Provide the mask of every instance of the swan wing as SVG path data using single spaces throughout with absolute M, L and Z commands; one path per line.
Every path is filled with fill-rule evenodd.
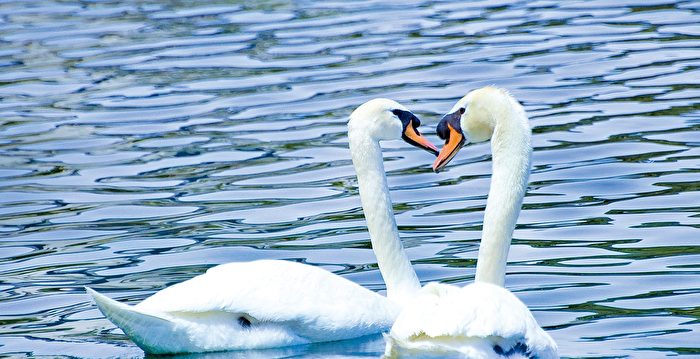
M 104 315 L 122 329 L 136 344 L 149 353 L 197 352 L 219 350 L 268 348 L 307 343 L 348 339 L 381 332 L 389 329 L 398 312 L 398 308 L 384 297 L 342 277 L 316 267 L 288 261 L 265 260 L 241 263 L 230 263 L 211 268 L 206 273 L 162 290 L 135 306 L 128 306 L 90 291 Z M 155 340 L 151 330 L 155 322 L 165 329 L 158 331 L 164 340 Z
M 392 327 L 387 353 L 392 352 L 390 347 L 406 349 L 410 351 L 424 351 L 433 352 L 440 351 L 465 353 L 472 357 L 491 357 L 521 355 L 526 356 L 533 355 L 539 358 L 557 358 L 557 347 L 554 341 L 538 324 L 525 304 L 507 289 L 487 283 L 474 283 L 462 288 L 438 284 L 427 285 L 417 300 L 403 310 Z

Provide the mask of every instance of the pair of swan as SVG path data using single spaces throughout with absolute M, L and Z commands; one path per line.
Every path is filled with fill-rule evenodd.
M 117 302 L 91 289 L 87 289 L 104 315 L 120 328 L 144 351 L 155 354 L 243 349 L 259 349 L 354 338 L 388 331 L 386 353 L 388 357 L 417 354 L 456 355 L 478 358 L 507 357 L 556 358 L 556 344 L 538 325 L 525 305 L 503 286 L 508 249 L 529 177 L 531 150 L 528 120 L 521 106 L 504 90 L 488 87 L 470 92 L 438 124 L 438 135 L 446 141 L 433 166 L 434 171 L 440 171 L 456 154 L 468 139 L 473 143 L 492 139 L 493 175 L 485 215 L 482 238 L 477 264 L 475 283 L 462 287 L 432 283 L 422 287 L 401 244 L 393 213 L 379 142 L 398 138 L 437 155 L 439 150 L 419 133 L 420 120 L 405 108 L 392 100 L 374 99 L 360 106 L 350 115 L 348 135 L 353 164 L 357 173 L 360 197 L 377 263 L 387 288 L 385 297 L 317 267 L 287 261 L 269 260 L 219 265 L 198 276 L 160 291 L 133 307 Z

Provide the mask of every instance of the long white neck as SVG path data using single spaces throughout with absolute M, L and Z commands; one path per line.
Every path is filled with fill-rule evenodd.
M 491 111 L 495 125 L 491 140 L 492 154 L 492 178 L 486 207 L 475 278 L 475 282 L 486 282 L 504 286 L 507 258 L 512 236 L 514 230 L 528 182 L 531 162 L 531 133 L 526 115 L 521 105 L 511 97 L 506 95 L 500 105 Z
M 387 297 L 391 300 L 400 304 L 404 303 L 412 297 L 420 288 L 420 283 L 402 246 L 394 216 L 383 164 L 383 159 L 379 142 L 373 139 L 365 133 L 358 129 L 351 129 L 348 134 L 353 164 L 357 175 L 360 197 L 369 232 L 372 246 L 377 259 L 378 266 L 387 288 Z

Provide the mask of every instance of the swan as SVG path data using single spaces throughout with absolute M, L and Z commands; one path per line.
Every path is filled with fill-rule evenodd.
M 419 119 L 403 106 L 389 99 L 374 99 L 363 104 L 353 111 L 348 122 L 349 146 L 357 176 L 361 201 L 378 266 L 387 288 L 385 297 L 344 278 L 314 266 L 280 260 L 261 260 L 249 262 L 223 264 L 210 268 L 206 273 L 163 289 L 133 306 L 118 302 L 90 288 L 86 288 L 101 312 L 145 352 L 152 354 L 166 354 L 248 349 L 260 349 L 355 338 L 388 331 L 401 308 L 421 286 L 401 243 L 393 214 L 379 141 L 401 138 L 411 144 L 437 155 L 438 149 L 418 132 Z
M 449 113 L 442 118 L 437 128 L 438 136 L 446 141 L 432 168 L 437 172 L 444 168 L 466 142 L 482 142 L 490 139 L 493 159 L 491 184 L 487 202 L 474 283 L 461 287 L 431 282 L 423 287 L 412 302 L 404 306 L 387 336 L 386 357 L 410 356 L 415 355 L 424 356 L 483 358 L 558 358 L 556 343 L 538 324 L 525 304 L 504 287 L 507 254 L 528 181 L 531 163 L 531 132 L 524 109 L 507 91 L 491 86 L 472 91 L 456 103 Z

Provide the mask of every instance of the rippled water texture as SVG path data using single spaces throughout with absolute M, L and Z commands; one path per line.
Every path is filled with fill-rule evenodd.
M 347 147 L 345 124 L 351 109 L 378 95 L 401 101 L 423 118 L 423 131 L 437 144 L 434 128 L 439 118 L 468 90 L 491 83 L 510 89 L 526 106 L 535 132 L 534 171 L 509 258 L 506 286 L 522 298 L 559 344 L 562 356 L 655 358 L 666 355 L 700 353 L 699 135 L 700 119 L 700 2 L 661 0 L 423 2 L 423 1 L 213 2 L 2 1 L 0 13 L 0 355 L 141 356 L 142 352 L 98 312 L 82 289 L 87 285 L 132 304 L 167 286 L 195 276 L 216 264 L 265 258 L 287 259 L 318 265 L 375 290 L 385 289 L 369 244 Z M 489 144 L 467 146 L 443 174 L 431 173 L 429 154 L 398 141 L 384 144 L 389 180 L 402 236 L 422 281 L 472 282 L 490 171 Z M 378 355 L 384 349 L 381 337 L 366 341 L 334 343 L 258 353 L 262 356 Z

